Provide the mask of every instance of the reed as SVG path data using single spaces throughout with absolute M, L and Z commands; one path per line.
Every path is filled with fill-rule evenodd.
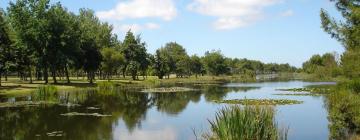
M 207 139 L 226 140 L 287 140 L 287 129 L 279 129 L 277 124 L 275 120 L 275 110 L 271 107 L 246 106 L 244 107 L 236 106 L 231 107 L 226 107 L 220 110 L 216 115 L 215 120 L 209 121 L 211 125 L 211 134 L 207 135 Z

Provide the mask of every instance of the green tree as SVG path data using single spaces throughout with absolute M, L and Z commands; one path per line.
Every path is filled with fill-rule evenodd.
M 96 34 L 101 23 L 100 23 L 99 19 L 95 16 L 93 10 L 81 9 L 80 12 L 79 18 L 81 26 L 80 25 L 81 35 L 81 43 L 80 47 L 82 51 L 82 64 L 83 70 L 87 72 L 89 81 L 92 84 L 95 77 L 95 73 L 100 67 L 101 62 L 102 60 L 102 56 L 100 50 L 101 47 L 97 41 L 97 35 L 99 34 Z
M 360 77 L 360 38 L 360 6 L 359 1 L 355 0 L 332 0 L 335 4 L 338 10 L 342 16 L 344 21 L 337 21 L 333 18 L 331 18 L 327 12 L 323 8 L 320 15 L 323 29 L 327 32 L 334 38 L 341 42 L 344 46 L 346 50 L 342 57 L 342 61 L 343 69 L 345 75 L 350 78 L 356 78 Z
M 154 59 L 154 63 L 153 61 L 155 73 L 158 77 L 159 79 L 163 79 L 164 76 L 170 72 L 170 69 L 167 61 L 167 57 L 163 54 L 159 48 L 156 52 Z
M 101 63 L 103 71 L 104 71 L 107 79 L 110 80 L 111 75 L 113 75 L 124 63 L 124 57 L 122 53 L 114 48 L 103 48 L 101 52 L 103 59 L 102 63 Z
M 49 82 L 48 81 L 48 77 L 47 73 L 48 69 L 48 62 L 47 62 L 49 54 L 47 54 L 48 47 L 49 43 L 48 44 L 49 35 L 47 31 L 48 27 L 47 13 L 49 9 L 49 0 L 40 0 L 36 1 L 32 0 L 19 0 L 14 3 L 10 1 L 10 7 L 8 8 L 10 20 L 13 27 L 16 33 L 17 39 L 18 37 L 18 42 L 24 46 L 28 56 L 35 56 L 36 60 L 41 66 L 43 70 L 45 83 Z M 30 82 L 32 82 L 32 68 L 35 62 L 33 62 L 29 59 L 31 61 L 26 64 L 30 78 Z
M 204 57 L 203 60 L 205 66 L 207 71 L 208 72 L 213 75 L 217 76 L 219 75 L 228 73 L 229 70 L 227 65 L 225 63 L 225 58 L 221 52 L 219 51 L 213 51 L 211 52 L 206 52 Z
M 191 59 L 191 67 L 190 65 L 191 69 L 191 71 L 194 75 L 195 73 L 196 78 L 204 71 L 204 67 L 201 61 L 201 58 L 196 55 L 192 55 L 190 59 Z
M 1 87 L 1 82 L 3 73 L 7 71 L 11 55 L 10 48 L 11 50 L 11 41 L 9 31 L 9 26 L 6 20 L 5 19 L 5 15 L 4 10 L 3 12 L 1 8 L 0 11 L 0 53 L 0 85 Z
M 123 75 L 125 76 L 126 71 L 129 71 L 131 75 L 133 80 L 139 79 L 138 78 L 137 76 L 139 71 L 145 71 L 149 65 L 148 56 L 146 48 L 146 44 L 143 42 L 142 41 L 140 36 L 139 34 L 136 38 L 131 31 L 128 31 L 126 36 L 123 42 L 123 51 L 125 58 L 125 64 L 123 70 Z

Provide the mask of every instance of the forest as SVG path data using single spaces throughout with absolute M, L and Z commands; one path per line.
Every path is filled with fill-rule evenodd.
M 1 10 L 0 15 L 1 42 L 0 67 L 0 76 L 5 77 L 5 81 L 9 75 L 16 76 L 25 81 L 42 80 L 47 84 L 51 78 L 54 84 L 58 82 L 57 77 L 66 77 L 67 83 L 71 82 L 69 77 L 78 77 L 86 76 L 91 84 L 97 76 L 100 79 L 110 79 L 121 76 L 130 76 L 134 80 L 139 79 L 139 76 L 157 76 L 160 80 L 173 74 L 177 77 L 183 78 L 193 75 L 199 76 L 204 75 L 247 75 L 254 76 L 257 74 L 269 73 L 294 72 L 298 69 L 288 64 L 280 64 L 272 63 L 266 64 L 259 61 L 235 58 L 229 58 L 223 55 L 220 50 L 214 50 L 205 52 L 203 56 L 193 55 L 189 55 L 183 46 L 176 42 L 169 42 L 159 47 L 154 54 L 147 52 L 147 45 L 140 35 L 135 35 L 130 29 L 126 34 L 124 40 L 120 40 L 113 32 L 113 26 L 105 22 L 100 21 L 91 9 L 80 9 L 78 15 L 71 12 L 65 7 L 59 3 L 54 4 L 50 4 L 48 0 L 33 1 L 29 0 L 22 0 L 11 3 L 7 10 Z

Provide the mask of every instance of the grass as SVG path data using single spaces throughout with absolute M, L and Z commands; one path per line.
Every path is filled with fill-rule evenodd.
M 293 100 L 283 99 L 235 99 L 231 100 L 226 100 L 214 101 L 217 103 L 233 104 L 246 105 L 288 105 L 301 104 L 304 102 L 302 101 Z
M 211 126 L 211 132 L 204 135 L 204 139 L 217 140 L 287 140 L 287 130 L 285 129 L 280 130 L 275 120 L 275 110 L 270 107 L 247 106 L 243 107 L 237 106 L 232 107 L 226 107 L 217 112 L 216 115 L 215 120 L 209 122 Z

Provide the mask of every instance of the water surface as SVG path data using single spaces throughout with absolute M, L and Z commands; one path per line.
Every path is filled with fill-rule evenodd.
M 280 126 L 289 128 L 289 140 L 301 140 L 308 139 L 327 140 L 329 135 L 327 115 L 327 111 L 324 105 L 323 97 L 301 96 L 279 96 L 273 94 L 289 93 L 285 91 L 279 91 L 275 89 L 299 88 L 310 85 L 323 84 L 334 84 L 332 83 L 313 83 L 298 81 L 291 81 L 289 82 L 270 82 L 243 84 L 241 83 L 234 83 L 222 85 L 207 85 L 187 86 L 198 90 L 189 92 L 169 93 L 144 93 L 138 92 L 142 89 L 130 89 L 118 88 L 107 94 L 107 91 L 91 90 L 81 90 L 69 92 L 61 92 L 59 95 L 45 99 L 59 102 L 63 105 L 47 105 L 13 108 L 0 108 L 0 140 L 25 139 L 29 140 L 48 139 L 102 140 L 157 140 L 161 139 L 168 140 L 191 140 L 195 139 L 194 131 L 199 135 L 204 132 L 207 132 L 209 126 L 208 121 L 214 117 L 216 111 L 227 105 L 214 103 L 213 100 L 230 99 L 291 99 L 304 101 L 304 103 L 298 105 L 276 106 L 277 113 L 276 117 Z M 110 115 L 110 117 L 78 116 L 65 116 L 59 115 L 70 112 L 89 113 L 96 113 Z M 0 102 L 12 102 L 28 100 L 34 100 L 34 96 L 10 98 L 12 97 L 0 97 Z M 49 137 L 49 133 L 61 130 L 61 136 L 55 137 Z

